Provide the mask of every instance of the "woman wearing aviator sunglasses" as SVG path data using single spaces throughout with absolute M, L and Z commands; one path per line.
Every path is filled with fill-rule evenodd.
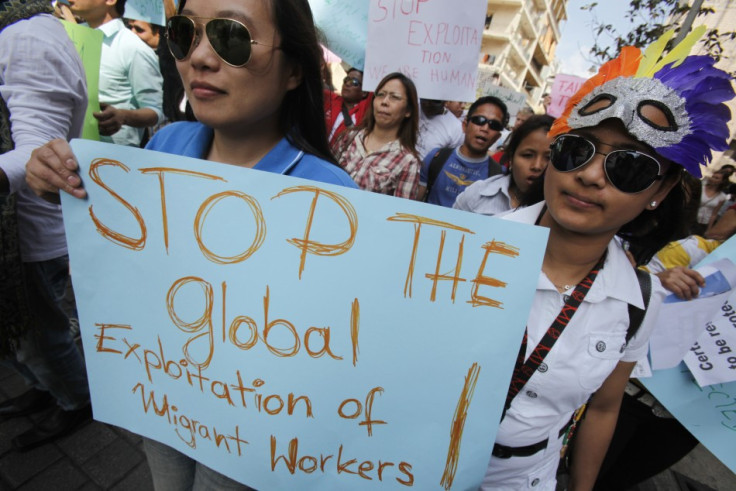
M 335 164 L 328 147 L 322 111 L 323 103 L 320 63 L 322 52 L 317 39 L 310 8 L 306 0 L 181 0 L 179 14 L 167 22 L 167 41 L 173 55 L 191 106 L 198 121 L 174 123 L 160 130 L 146 148 L 352 187 L 356 187 L 348 175 Z M 167 446 L 145 438 L 145 447 L 156 489 L 248 489 Z M 66 142 L 56 140 L 35 151 L 28 165 L 28 184 L 35 192 L 53 199 L 60 189 L 80 198 L 85 196 L 73 154 Z
M 586 416 L 578 425 L 572 451 L 569 490 L 591 490 L 615 427 L 624 389 L 636 361 L 644 357 L 664 291 L 658 281 L 645 276 L 639 280 L 620 242 L 626 240 L 636 262 L 641 264 L 669 241 L 683 213 L 684 195 L 678 181 L 684 169 L 699 177 L 699 165 L 709 162 L 712 149 L 726 149 L 728 111 L 722 103 L 734 97 L 728 74 L 713 67 L 713 59 L 676 53 L 660 59 L 664 39 L 642 54 L 637 48 L 625 47 L 620 57 L 608 63 L 573 96 L 564 113 L 551 128 L 550 162 L 543 181 L 544 201 L 508 215 L 508 219 L 537 224 L 550 230 L 536 294 L 506 400 L 506 405 L 482 488 L 554 490 L 559 459 L 575 410 L 588 401 Z M 644 309 L 641 323 L 631 322 L 636 314 L 629 308 Z

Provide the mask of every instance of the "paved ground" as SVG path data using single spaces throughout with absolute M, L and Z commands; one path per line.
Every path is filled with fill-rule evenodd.
M 153 489 L 149 470 L 141 446 L 140 438 L 130 432 L 98 422 L 92 422 L 71 435 L 26 453 L 20 453 L 11 448 L 10 439 L 31 427 L 32 418 L 23 417 L 0 423 L 0 490 L 43 491 L 89 490 L 148 491 Z M 736 476 L 700 445 L 694 451 L 670 469 L 629 491 L 710 491 L 736 491 Z M 8 369 L 0 367 L 0 402 L 24 392 L 25 387 L 20 377 Z
M 32 418 L 22 417 L 0 423 L 0 490 L 46 491 L 83 490 L 124 490 L 147 491 L 153 489 L 149 470 L 141 446 L 140 438 L 130 432 L 94 421 L 68 436 L 25 453 L 20 453 L 11 448 L 10 440 L 32 426 Z M 0 367 L 0 401 L 15 396 L 26 390 L 22 380 L 10 370 Z

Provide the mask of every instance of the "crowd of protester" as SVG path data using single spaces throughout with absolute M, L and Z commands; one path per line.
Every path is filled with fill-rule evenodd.
M 468 102 L 420 99 L 414 81 L 399 72 L 386 75 L 371 93 L 363 89 L 363 72 L 348 66 L 339 94 L 333 90 L 307 0 L 228 2 L 224 0 L 181 0 L 164 27 L 123 17 L 125 0 L 74 0 L 69 15 L 104 33 L 99 80 L 100 111 L 94 114 L 102 140 L 417 200 L 435 205 L 547 227 L 549 236 L 533 306 L 482 489 L 554 489 L 563 437 L 572 426 L 578 427 L 569 467 L 570 489 L 616 489 L 627 439 L 620 437 L 619 409 L 633 366 L 644 354 L 666 288 L 685 299 L 696 297 L 703 281 L 692 265 L 736 232 L 732 166 L 725 166 L 698 182 L 705 155 L 671 150 L 681 142 L 670 139 L 686 109 L 671 106 L 668 94 L 691 97 L 648 76 L 644 93 L 628 73 L 610 76 L 618 65 L 604 64 L 594 92 L 589 86 L 557 120 L 524 107 L 512 116 L 503 100 L 488 95 Z M 69 327 L 69 315 L 59 307 L 70 275 L 58 191 L 83 199 L 85 193 L 68 140 L 80 136 L 87 99 L 86 77 L 75 49 L 46 0 L 0 2 L 0 253 L 0 358 L 24 377 L 30 390 L 0 405 L 0 419 L 50 411 L 36 426 L 13 439 L 14 447 L 24 452 L 73 431 L 92 417 L 85 368 Z M 248 489 L 165 444 L 144 438 L 146 452 L 156 489 Z M 687 57 L 683 68 L 655 67 L 674 79 L 693 78 L 721 88 L 696 108 L 713 116 L 712 127 L 725 126 L 720 105 L 734 95 L 728 80 L 706 60 Z M 672 457 L 659 462 L 657 469 L 691 448 L 695 441 L 679 427 L 664 432 L 679 435 Z M 693 126 L 687 135 L 708 150 L 723 150 L 726 142 L 705 137 Z M 570 324 L 560 325 L 559 309 L 576 309 Z M 645 312 L 631 330 L 630 305 Z M 585 420 L 573 423 L 571 415 L 587 402 Z M 552 347 L 549 330 L 570 332 Z M 542 368 L 529 353 L 550 352 Z M 603 460 L 612 438 L 618 453 Z M 638 481 L 651 474 L 653 465 L 636 474 Z M 39 58 L 51 69 L 36 69 Z

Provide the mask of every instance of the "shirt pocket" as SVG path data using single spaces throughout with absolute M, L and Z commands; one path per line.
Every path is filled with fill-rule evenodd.
M 598 389 L 613 370 L 623 355 L 626 345 L 624 333 L 598 332 L 592 332 L 588 335 L 587 344 L 587 348 L 584 354 L 585 362 L 584 366 L 580 367 L 579 375 L 580 385 L 587 390 L 594 391 Z
M 368 168 L 368 175 L 371 185 L 372 190 L 375 192 L 380 192 L 386 194 L 392 194 L 395 184 L 395 178 L 393 170 L 380 163 L 375 163 Z

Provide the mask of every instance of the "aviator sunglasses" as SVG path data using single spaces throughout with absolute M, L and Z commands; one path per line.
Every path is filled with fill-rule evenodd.
M 596 153 L 604 156 L 604 170 L 608 180 L 617 190 L 630 194 L 642 192 L 651 186 L 654 182 L 663 178 L 660 172 L 661 168 L 660 164 L 654 157 L 635 150 L 614 150 L 606 154 L 598 151 L 594 143 L 579 135 L 564 134 L 557 137 L 551 145 L 550 161 L 556 170 L 562 172 L 569 172 L 581 168 L 591 161 Z
M 481 115 L 474 115 L 467 119 L 473 124 L 481 127 L 486 124 L 487 124 L 490 129 L 496 131 L 503 131 L 503 125 L 499 120 L 489 119 Z
M 210 18 L 194 16 L 176 15 L 167 20 L 166 33 L 169 48 L 173 56 L 180 61 L 186 59 L 195 45 L 199 43 L 195 20 L 204 21 L 204 31 L 212 48 L 219 58 L 227 64 L 234 67 L 241 67 L 246 65 L 251 58 L 252 46 L 256 44 L 274 48 L 278 47 L 258 42 L 252 39 L 250 32 L 244 24 L 234 19 L 222 18 Z
M 347 86 L 359 87 L 362 85 L 362 81 L 358 79 L 355 77 L 346 76 L 343 80 L 343 84 Z

